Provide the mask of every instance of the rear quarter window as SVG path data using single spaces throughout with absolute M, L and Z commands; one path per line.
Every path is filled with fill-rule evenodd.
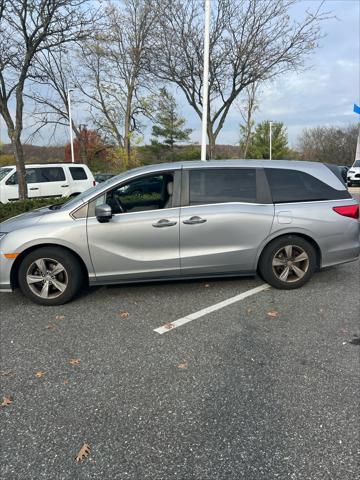
M 83 167 L 69 167 L 70 172 L 73 179 L 74 180 L 87 180 L 88 178 L 86 173 Z
M 311 175 L 301 171 L 294 170 L 265 168 L 265 172 L 269 183 L 273 201 L 275 203 L 285 203 L 311 201 L 331 200 L 351 198 L 350 194 L 345 190 L 337 190 Z

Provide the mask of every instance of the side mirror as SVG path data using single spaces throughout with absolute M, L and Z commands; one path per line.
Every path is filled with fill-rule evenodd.
M 100 223 L 104 223 L 109 222 L 112 217 L 112 211 L 111 207 L 107 204 L 102 204 L 100 205 L 95 207 L 95 215 L 97 219 Z

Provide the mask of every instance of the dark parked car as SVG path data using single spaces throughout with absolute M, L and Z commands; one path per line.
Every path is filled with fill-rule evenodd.
M 102 174 L 95 174 L 94 176 L 95 180 L 97 183 L 101 183 L 115 176 L 113 175 L 115 174 L 104 173 L 100 173 Z
M 345 185 L 347 182 L 347 173 L 350 168 L 350 166 L 339 165 L 337 166 L 338 168 L 340 173 L 342 178 L 343 178 Z

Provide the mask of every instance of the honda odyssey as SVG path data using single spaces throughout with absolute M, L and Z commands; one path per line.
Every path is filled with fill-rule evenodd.
M 251 275 L 258 273 L 272 286 L 283 289 L 299 288 L 308 281 L 316 269 L 357 260 L 359 256 L 359 205 L 348 192 L 336 167 L 319 163 L 292 161 L 270 161 L 228 160 L 222 161 L 173 163 L 147 166 L 128 171 L 101 183 L 63 204 L 51 206 L 23 214 L 2 223 L 0 237 L 0 291 L 10 292 L 17 287 L 34 302 L 46 305 L 62 304 L 72 299 L 83 285 L 95 285 L 208 277 Z

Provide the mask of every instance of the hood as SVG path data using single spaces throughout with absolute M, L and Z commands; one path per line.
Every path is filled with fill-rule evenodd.
M 1 222 L 0 227 L 0 232 L 9 232 L 29 226 L 33 225 L 39 221 L 44 215 L 51 214 L 55 213 L 57 211 L 50 210 L 49 207 L 42 207 L 42 208 L 24 213 Z

